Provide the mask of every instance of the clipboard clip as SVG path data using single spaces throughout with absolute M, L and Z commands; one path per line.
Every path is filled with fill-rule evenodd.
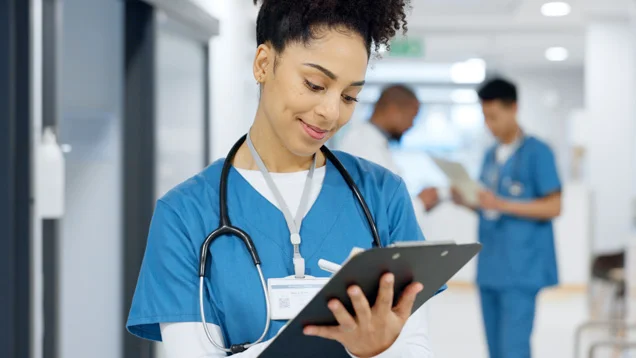
M 456 242 L 451 240 L 446 240 L 448 241 L 410 241 L 396 242 L 388 246 L 389 247 L 399 248 L 402 247 L 410 247 L 433 246 L 437 246 L 456 245 L 457 243 Z

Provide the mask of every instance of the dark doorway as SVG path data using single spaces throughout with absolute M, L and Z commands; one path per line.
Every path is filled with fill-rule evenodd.
M 3 53 L 0 57 L 0 273 L 0 353 L 0 357 L 29 358 L 32 349 L 31 332 L 32 319 L 31 310 L 31 257 L 32 211 L 31 168 L 32 161 L 31 138 L 31 108 L 30 37 L 31 33 L 30 20 L 30 2 L 19 0 L 0 0 L 0 47 Z

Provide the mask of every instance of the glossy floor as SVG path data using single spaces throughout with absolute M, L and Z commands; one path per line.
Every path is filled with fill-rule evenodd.
M 453 358 L 457 357 L 488 358 L 480 310 L 479 298 L 475 289 L 467 286 L 452 287 L 443 294 L 443 299 L 437 297 L 430 302 L 430 326 L 431 338 L 437 358 Z M 574 336 L 577 326 L 588 318 L 586 295 L 581 291 L 564 290 L 551 290 L 541 294 L 539 299 L 537 316 L 532 344 L 533 348 L 533 358 L 573 358 L 574 350 Z M 580 358 L 587 357 L 587 347 L 592 340 L 603 337 L 604 332 L 592 332 L 583 336 Z M 611 354 L 607 351 L 599 351 L 598 358 L 636 358 L 636 351 L 621 355 Z

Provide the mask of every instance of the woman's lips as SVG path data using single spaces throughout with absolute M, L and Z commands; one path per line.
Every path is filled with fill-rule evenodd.
M 301 120 L 301 121 L 303 128 L 308 135 L 312 138 L 316 140 L 323 140 L 326 136 L 329 131 L 321 129 L 321 128 L 310 125 Z

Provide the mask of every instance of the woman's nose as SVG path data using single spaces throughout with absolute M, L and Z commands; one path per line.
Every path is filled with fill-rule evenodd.
M 320 104 L 316 109 L 317 114 L 321 116 L 330 121 L 334 121 L 338 120 L 340 112 L 340 96 L 332 95 L 326 95 L 323 100 Z

